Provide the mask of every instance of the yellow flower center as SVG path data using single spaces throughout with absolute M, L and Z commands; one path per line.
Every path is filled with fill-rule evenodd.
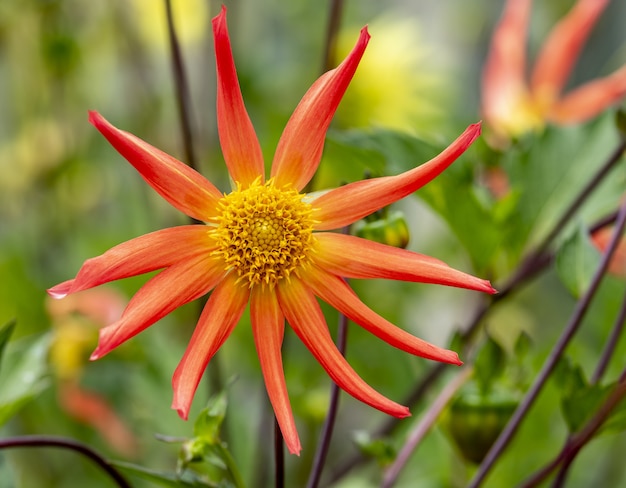
M 311 217 L 312 206 L 302 200 L 303 195 L 291 188 L 276 188 L 271 180 L 264 184 L 257 180 L 244 190 L 239 184 L 237 189 L 220 200 L 220 215 L 215 219 L 216 227 L 212 234 L 218 243 L 214 254 L 223 257 L 227 269 L 237 273 L 240 280 L 247 280 L 249 285 L 266 284 L 273 287 L 277 281 L 288 277 L 297 268 L 308 263 L 312 242 L 313 221 Z

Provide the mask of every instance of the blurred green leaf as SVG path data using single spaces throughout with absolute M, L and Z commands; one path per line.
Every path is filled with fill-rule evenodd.
M 520 361 L 525 358 L 530 350 L 532 345 L 532 341 L 530 337 L 526 331 L 522 330 L 519 335 L 514 345 L 514 354 L 517 360 Z
M 359 431 L 355 433 L 354 440 L 360 451 L 364 454 L 375 459 L 379 465 L 384 467 L 390 464 L 395 460 L 397 453 L 391 442 L 385 438 L 372 439 L 369 433 L 364 431 Z
M 123 471 L 142 479 L 153 482 L 160 486 L 175 488 L 188 488 L 215 487 L 218 485 L 199 479 L 185 480 L 173 473 L 169 473 L 159 472 L 142 466 L 120 461 L 112 461 L 111 464 Z
M 49 383 L 47 377 L 48 368 L 46 360 L 51 340 L 50 334 L 31 338 L 26 338 L 11 343 L 5 355 L 4 366 L 0 372 L 0 425 L 4 424 L 11 417 L 25 404 L 39 394 Z
M 563 243 L 557 252 L 556 259 L 556 268 L 558 276 L 568 290 L 575 298 L 579 298 L 587 289 L 594 273 L 600 261 L 600 255 L 596 248 L 592 245 L 587 233 L 580 225 Z
M 512 190 L 520 193 L 515 217 L 508 221 L 509 240 L 513 244 L 517 243 L 520 252 L 545 238 L 550 231 L 589 180 L 606 162 L 619 143 L 619 139 L 611 113 L 590 123 L 568 127 L 549 126 L 541 135 L 527 140 L 507 152 L 504 159 L 504 167 L 508 174 Z M 586 212 L 597 217 L 608 212 L 623 190 L 623 181 L 615 177 L 607 179 L 586 203 Z
M 223 391 L 209 398 L 207 406 L 201 411 L 194 424 L 194 436 L 203 438 L 210 443 L 215 443 L 219 441 L 219 432 L 224 419 L 228 403 L 226 393 L 227 392 Z
M 588 386 L 588 382 L 580 365 L 574 364 L 569 357 L 565 356 L 560 359 L 556 367 L 552 377 L 558 387 L 561 390 L 563 398 L 569 396 L 587 387 Z
M 474 376 L 481 392 L 485 394 L 490 391 L 493 381 L 502 374 L 506 365 L 506 354 L 499 344 L 495 340 L 488 336 L 486 341 L 478 353 L 474 365 Z
M 2 360 L 4 351 L 9 340 L 15 328 L 16 323 L 14 319 L 3 326 L 0 330 L 0 367 L 2 364 Z

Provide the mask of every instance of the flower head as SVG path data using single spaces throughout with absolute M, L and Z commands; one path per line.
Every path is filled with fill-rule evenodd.
M 543 127 L 547 122 L 566 124 L 582 122 L 595 116 L 624 97 L 626 93 L 626 65 L 606 77 L 588 82 L 564 95 L 562 90 L 595 23 L 610 0 L 578 0 L 572 9 L 553 29 L 540 50 L 528 81 L 526 77 L 526 40 L 532 0 L 507 0 L 502 17 L 494 33 L 483 74 L 482 87 L 482 110 L 485 121 L 493 131 L 497 144 L 509 139 Z
M 285 319 L 330 376 L 344 390 L 365 403 L 396 417 L 409 416 L 408 409 L 384 397 L 361 379 L 335 347 L 316 297 L 335 307 L 348 318 L 399 349 L 418 356 L 459 365 L 457 354 L 420 340 L 392 324 L 365 306 L 342 278 L 382 278 L 449 285 L 493 293 L 490 283 L 453 269 L 434 258 L 337 233 L 327 232 L 347 225 L 417 190 L 448 167 L 480 134 L 480 125 L 471 125 L 453 144 L 432 160 L 401 175 L 371 179 L 349 184 L 314 198 L 301 193 L 319 164 L 327 129 L 370 38 L 364 27 L 354 49 L 337 68 L 326 73 L 313 84 L 293 113 L 278 144 L 269 181 L 264 179 L 264 166 L 260 146 L 244 106 L 236 74 L 226 24 L 225 8 L 213 21 L 218 80 L 217 109 L 219 135 L 226 163 L 236 189 L 225 195 L 196 171 L 138 138 L 111 125 L 98 113 L 90 112 L 90 121 L 137 170 L 150 186 L 176 208 L 207 225 L 188 225 L 160 230 L 125 242 L 84 263 L 75 278 L 51 288 L 48 293 L 57 298 L 114 280 L 162 269 L 135 294 L 119 321 L 103 329 L 92 360 L 101 357 L 185 303 L 212 292 L 173 379 L 174 397 L 172 407 L 185 419 L 205 367 L 235 327 L 249 301 L 254 338 L 267 390 L 287 446 L 292 453 L 300 453 L 300 444 L 287 393 L 281 356 Z

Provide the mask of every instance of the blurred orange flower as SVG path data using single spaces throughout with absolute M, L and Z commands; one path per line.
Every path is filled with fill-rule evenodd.
M 608 272 L 614 275 L 622 278 L 626 278 L 626 237 L 622 237 L 609 264 Z M 603 253 L 605 252 L 611 240 L 614 230 L 612 227 L 604 227 L 591 234 L 591 241 L 598 250 Z
M 48 299 L 46 303 L 47 310 L 52 320 L 54 333 L 50 353 L 50 361 L 58 380 L 58 397 L 61 408 L 71 417 L 94 428 L 114 449 L 128 456 L 134 456 L 137 452 L 137 445 L 135 437 L 104 397 L 84 389 L 80 384 L 84 365 L 97 340 L 97 330 L 116 322 L 121 316 L 127 301 L 118 293 L 110 289 L 84 290 L 71 296 L 66 300 L 60 301 Z
M 172 407 L 187 419 L 195 391 L 208 362 L 227 339 L 250 301 L 252 328 L 268 394 L 290 453 L 299 453 L 301 448 L 287 393 L 281 355 L 285 319 L 330 376 L 344 390 L 369 405 L 396 417 L 409 416 L 408 409 L 382 396 L 357 375 L 334 345 L 316 296 L 322 299 L 358 324 L 395 347 L 418 356 L 459 365 L 458 354 L 427 343 L 394 326 L 365 306 L 342 278 L 382 278 L 449 285 L 493 293 L 490 283 L 453 269 L 433 258 L 354 237 L 325 231 L 341 228 L 417 190 L 447 168 L 480 134 L 480 125 L 472 125 L 438 157 L 401 175 L 359 181 L 317 196 L 300 193 L 318 168 L 327 129 L 371 37 L 364 27 L 355 47 L 338 67 L 321 76 L 304 96 L 289 121 L 277 146 L 269 181 L 265 179 L 262 151 L 244 105 L 238 81 L 223 9 L 213 21 L 218 83 L 217 108 L 219 135 L 224 157 L 236 189 L 224 195 L 215 186 L 188 166 L 130 134 L 113 127 L 99 113 L 91 112 L 90 121 L 168 203 L 207 225 L 190 225 L 165 229 L 133 239 L 85 262 L 75 278 L 49 289 L 55 299 L 114 280 L 165 268 L 136 293 L 119 321 L 100 330 L 100 341 L 91 359 L 98 359 L 180 306 L 213 290 L 173 379 L 174 397 Z
M 552 30 L 539 52 L 528 82 L 526 76 L 526 56 L 527 34 L 532 0 L 508 0 L 501 19 L 494 32 L 483 75 L 482 86 L 482 112 L 485 121 L 493 132 L 495 145 L 503 145 L 511 138 L 542 128 L 548 122 L 559 124 L 577 123 L 590 119 L 623 98 L 626 93 L 626 65 L 606 77 L 588 82 L 564 95 L 562 91 L 585 43 L 598 18 L 610 0 L 579 0 L 570 11 Z

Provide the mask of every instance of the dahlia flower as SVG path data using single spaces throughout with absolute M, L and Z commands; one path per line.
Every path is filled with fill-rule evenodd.
M 173 375 L 173 406 L 184 419 L 188 417 L 192 400 L 207 364 L 231 333 L 249 302 L 253 333 L 267 392 L 289 451 L 298 454 L 301 448 L 285 384 L 281 352 L 285 320 L 340 388 L 366 404 L 397 417 L 409 416 L 409 409 L 384 397 L 361 379 L 335 347 L 316 297 L 320 298 L 359 325 L 395 347 L 415 355 L 452 364 L 460 364 L 457 354 L 416 338 L 375 313 L 361 302 L 343 278 L 381 278 L 447 285 L 494 293 L 489 282 L 453 269 L 435 258 L 329 231 L 344 227 L 418 189 L 447 168 L 480 134 L 480 124 L 471 125 L 443 153 L 406 173 L 352 183 L 315 197 L 301 192 L 316 170 L 321 157 L 326 131 L 371 36 L 364 27 L 353 50 L 338 67 L 322 75 L 304 96 L 288 122 L 276 149 L 269 179 L 265 178 L 261 149 L 245 107 L 238 82 L 223 8 L 213 22 L 217 70 L 217 117 L 221 147 L 235 189 L 225 195 L 200 174 L 179 161 L 129 133 L 117 129 L 95 111 L 88 118 L 121 155 L 133 165 L 149 185 L 178 210 L 204 223 L 164 229 L 129 240 L 84 263 L 75 278 L 49 289 L 50 296 L 58 298 L 111 281 L 163 269 L 134 295 L 119 321 L 102 329 L 92 360 L 101 357 L 179 307 L 212 291 L 181 361 Z

